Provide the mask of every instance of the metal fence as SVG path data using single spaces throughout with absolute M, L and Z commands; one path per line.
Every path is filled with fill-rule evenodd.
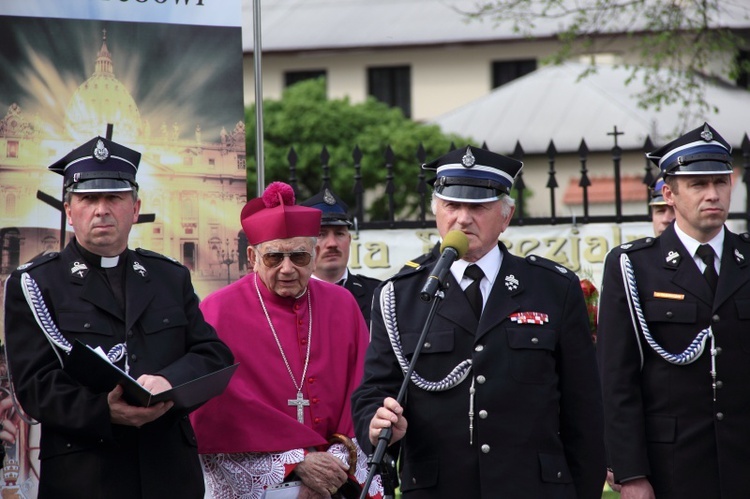
M 651 220 L 649 205 L 645 201 L 643 214 L 623 214 L 623 202 L 621 190 L 621 163 L 623 151 L 618 144 L 618 136 L 622 134 L 614 126 L 614 131 L 607 134 L 613 136 L 613 146 L 610 151 L 615 192 L 612 213 L 604 215 L 589 215 L 590 204 L 588 194 L 591 183 L 587 164 L 590 152 L 583 138 L 577 151 L 580 165 L 580 176 L 577 183 L 582 195 L 582 216 L 558 216 L 556 212 L 558 188 L 556 165 L 559 155 L 552 139 L 546 151 L 549 166 L 545 188 L 548 193 L 550 216 L 530 217 L 524 211 L 524 201 L 529 190 L 525 184 L 522 170 L 517 177 L 514 188 L 517 209 L 510 225 L 550 225 L 580 223 L 603 223 L 646 222 Z M 364 215 L 365 187 L 362 182 L 361 165 L 362 153 L 356 146 L 352 153 L 354 171 L 352 188 L 356 202 L 355 216 L 360 229 L 389 229 L 433 227 L 435 222 L 427 217 L 431 192 L 424 170 L 420 169 L 415 178 L 399 179 L 399 184 L 416 180 L 419 209 L 415 220 L 396 220 L 398 209 L 395 198 L 396 182 L 394 175 L 394 154 L 388 146 L 383 156 L 386 178 L 383 193 L 387 198 L 388 214 L 385 220 L 366 220 Z M 738 165 L 738 151 L 735 151 L 735 170 L 741 169 L 746 192 L 745 211 L 729 213 L 729 219 L 750 221 L 750 140 L 745 133 L 739 151 L 741 157 Z M 330 170 L 327 151 L 324 146 L 321 155 L 321 188 L 330 187 Z M 657 169 L 649 160 L 644 160 L 643 188 L 646 193 L 658 173 Z M 289 183 L 299 195 L 296 171 L 296 154 L 292 147 L 288 156 L 289 164 Z M 523 161 L 525 152 L 519 141 L 510 157 Z M 640 152 L 644 154 L 655 149 L 651 139 L 647 137 Z M 415 154 L 420 163 L 424 163 L 426 155 L 421 144 Z M 535 192 L 544 192 L 536 187 Z

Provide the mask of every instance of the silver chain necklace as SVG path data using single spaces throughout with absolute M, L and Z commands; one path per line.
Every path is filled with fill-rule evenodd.
M 297 419 L 300 423 L 304 423 L 304 407 L 310 405 L 310 401 L 303 398 L 302 389 L 308 368 L 310 357 L 311 348 L 312 314 L 310 291 L 308 287 L 307 291 L 308 311 L 308 326 L 307 349 L 304 367 L 300 382 L 299 384 L 297 383 L 276 331 L 274 327 L 258 286 L 257 272 L 254 276 L 254 283 L 258 297 L 266 318 L 288 372 L 297 391 L 296 399 L 288 399 L 288 406 L 297 406 Z

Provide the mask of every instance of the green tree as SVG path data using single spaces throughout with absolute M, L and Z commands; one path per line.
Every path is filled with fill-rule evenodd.
M 279 100 L 264 100 L 264 178 L 266 185 L 275 180 L 289 181 L 289 152 L 293 146 L 297 156 L 296 174 L 300 201 L 319 191 L 322 185 L 321 152 L 324 145 L 329 153 L 330 181 L 333 190 L 349 204 L 350 209 L 355 209 L 353 152 L 356 145 L 362 153 L 361 167 L 362 182 L 365 190 L 382 189 L 386 182 L 385 151 L 389 145 L 395 156 L 393 163 L 393 175 L 395 179 L 395 205 L 398 219 L 411 220 L 419 210 L 419 198 L 417 189 L 420 164 L 416 154 L 421 143 L 426 153 L 427 162 L 450 150 L 451 143 L 458 147 L 473 141 L 456 135 L 445 135 L 437 125 L 420 124 L 405 118 L 400 109 L 390 107 L 371 98 L 360 104 L 351 104 L 348 99 L 327 99 L 325 79 L 301 81 L 287 88 Z M 245 117 L 247 133 L 248 185 L 248 197 L 255 197 L 257 181 L 255 158 L 255 105 L 246 109 Z M 386 220 L 388 211 L 386 195 L 379 195 L 367 209 L 367 220 Z M 427 171 L 427 180 L 433 176 Z
M 705 99 L 705 87 L 713 78 L 735 79 L 750 72 L 750 61 L 738 55 L 750 45 L 746 29 L 734 29 L 726 25 L 740 21 L 741 27 L 746 28 L 750 9 L 750 4 L 739 0 L 583 0 L 575 2 L 563 0 L 496 0 L 477 2 L 474 9 L 462 13 L 470 20 L 488 19 L 500 26 L 510 25 L 514 32 L 529 36 L 540 21 L 553 21 L 559 26 L 557 37 L 560 42 L 559 49 L 549 58 L 549 62 L 560 63 L 572 55 L 621 50 L 617 45 L 617 35 L 623 34 L 634 39 L 640 61 L 637 65 L 622 63 L 630 72 L 628 83 L 638 78 L 643 81 L 647 90 L 639 98 L 639 105 L 644 108 L 660 109 L 663 105 L 678 103 L 684 107 L 683 121 L 717 111 L 716 107 Z M 594 61 L 580 77 L 584 77 L 597 70 Z M 716 67 L 722 67 L 724 74 L 715 74 Z

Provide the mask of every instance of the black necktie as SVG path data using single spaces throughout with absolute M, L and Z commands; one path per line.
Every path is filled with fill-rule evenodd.
M 464 272 L 464 276 L 474 280 L 464 291 L 477 318 L 480 318 L 483 306 L 483 299 L 480 287 L 480 283 L 484 274 L 480 267 L 475 264 L 470 264 Z
M 706 267 L 703 273 L 713 292 L 715 293 L 718 280 L 718 275 L 714 263 L 714 259 L 715 253 L 711 246 L 707 244 L 700 245 L 696 253 L 702 260 L 705 263 Z

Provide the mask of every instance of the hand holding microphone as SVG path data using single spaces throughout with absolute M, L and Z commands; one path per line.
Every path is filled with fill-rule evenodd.
M 465 234 L 459 230 L 453 230 L 448 232 L 444 238 L 440 248 L 441 253 L 440 257 L 423 287 L 420 293 L 421 299 L 425 301 L 431 301 L 437 292 L 446 275 L 454 261 L 463 257 L 468 250 L 469 242 Z

